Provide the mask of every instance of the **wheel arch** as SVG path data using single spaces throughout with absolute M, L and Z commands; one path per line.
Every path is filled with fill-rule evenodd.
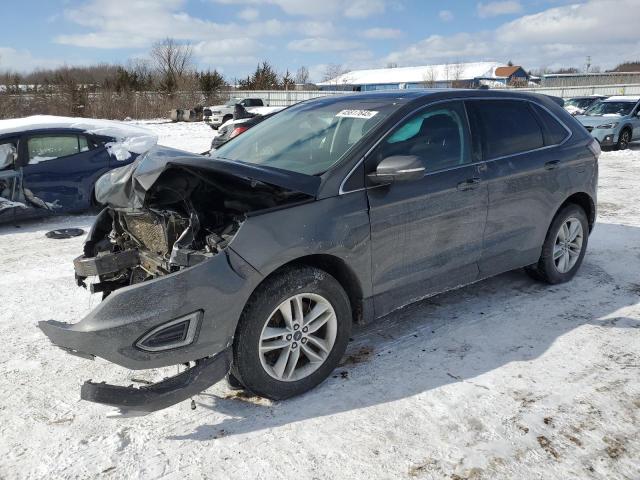
M 585 192 L 578 192 L 569 196 L 557 209 L 553 217 L 554 219 L 563 208 L 569 204 L 575 204 L 581 207 L 585 212 L 587 216 L 589 227 L 589 231 L 591 232 L 595 223 L 596 209 L 595 203 L 591 195 Z
M 254 292 L 269 279 L 287 269 L 302 266 L 314 267 L 324 271 L 333 276 L 339 283 L 345 291 L 349 299 L 352 312 L 352 318 L 354 323 L 363 323 L 367 316 L 365 310 L 363 289 L 360 281 L 351 267 L 343 260 L 336 256 L 328 254 L 311 254 L 293 259 L 274 270 L 266 276 L 254 290 Z

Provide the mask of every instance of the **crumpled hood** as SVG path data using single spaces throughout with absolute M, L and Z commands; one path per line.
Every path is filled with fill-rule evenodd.
M 138 209 L 144 207 L 146 194 L 163 172 L 171 167 L 181 167 L 217 173 L 223 176 L 245 179 L 247 183 L 259 182 L 315 197 L 320 183 L 320 177 L 268 167 L 204 156 L 166 147 L 155 147 L 129 165 L 107 172 L 95 183 L 95 194 L 97 202 L 117 208 L 129 208 Z
M 606 114 L 608 115 L 594 116 L 588 116 L 580 115 L 575 117 L 582 125 L 590 127 L 595 127 L 606 124 L 610 123 L 614 123 L 618 121 L 622 118 L 620 115 L 612 114 Z

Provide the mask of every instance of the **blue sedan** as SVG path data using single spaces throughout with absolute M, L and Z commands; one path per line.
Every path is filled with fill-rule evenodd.
M 94 185 L 98 178 L 109 170 L 128 164 L 135 160 L 137 154 L 133 153 L 125 160 L 118 160 L 110 153 L 109 148 L 116 140 L 112 137 L 91 133 L 79 128 L 28 128 L 18 132 L 0 133 L 0 223 L 61 213 L 80 212 L 89 209 L 96 204 L 94 196 Z

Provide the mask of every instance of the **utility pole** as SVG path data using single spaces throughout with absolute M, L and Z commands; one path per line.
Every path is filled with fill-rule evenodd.
M 586 73 L 589 73 L 589 70 L 591 66 L 591 56 L 587 56 L 586 61 Z

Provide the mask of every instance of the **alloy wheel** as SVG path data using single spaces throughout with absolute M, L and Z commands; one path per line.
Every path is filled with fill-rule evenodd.
M 261 332 L 259 343 L 260 362 L 265 371 L 272 377 L 280 381 L 297 381 L 309 376 L 325 362 L 331 352 L 337 336 L 338 322 L 333 306 L 327 299 L 317 294 L 303 293 L 292 296 L 280 304 L 269 316 Z
M 579 259 L 583 244 L 584 234 L 582 224 L 577 218 L 571 217 L 564 222 L 557 233 L 553 250 L 553 258 L 554 264 L 558 272 L 563 274 L 569 272 L 575 265 Z
M 630 139 L 629 131 L 628 130 L 624 130 L 621 134 L 619 142 L 620 149 L 624 150 L 624 149 L 628 148 L 628 146 Z

